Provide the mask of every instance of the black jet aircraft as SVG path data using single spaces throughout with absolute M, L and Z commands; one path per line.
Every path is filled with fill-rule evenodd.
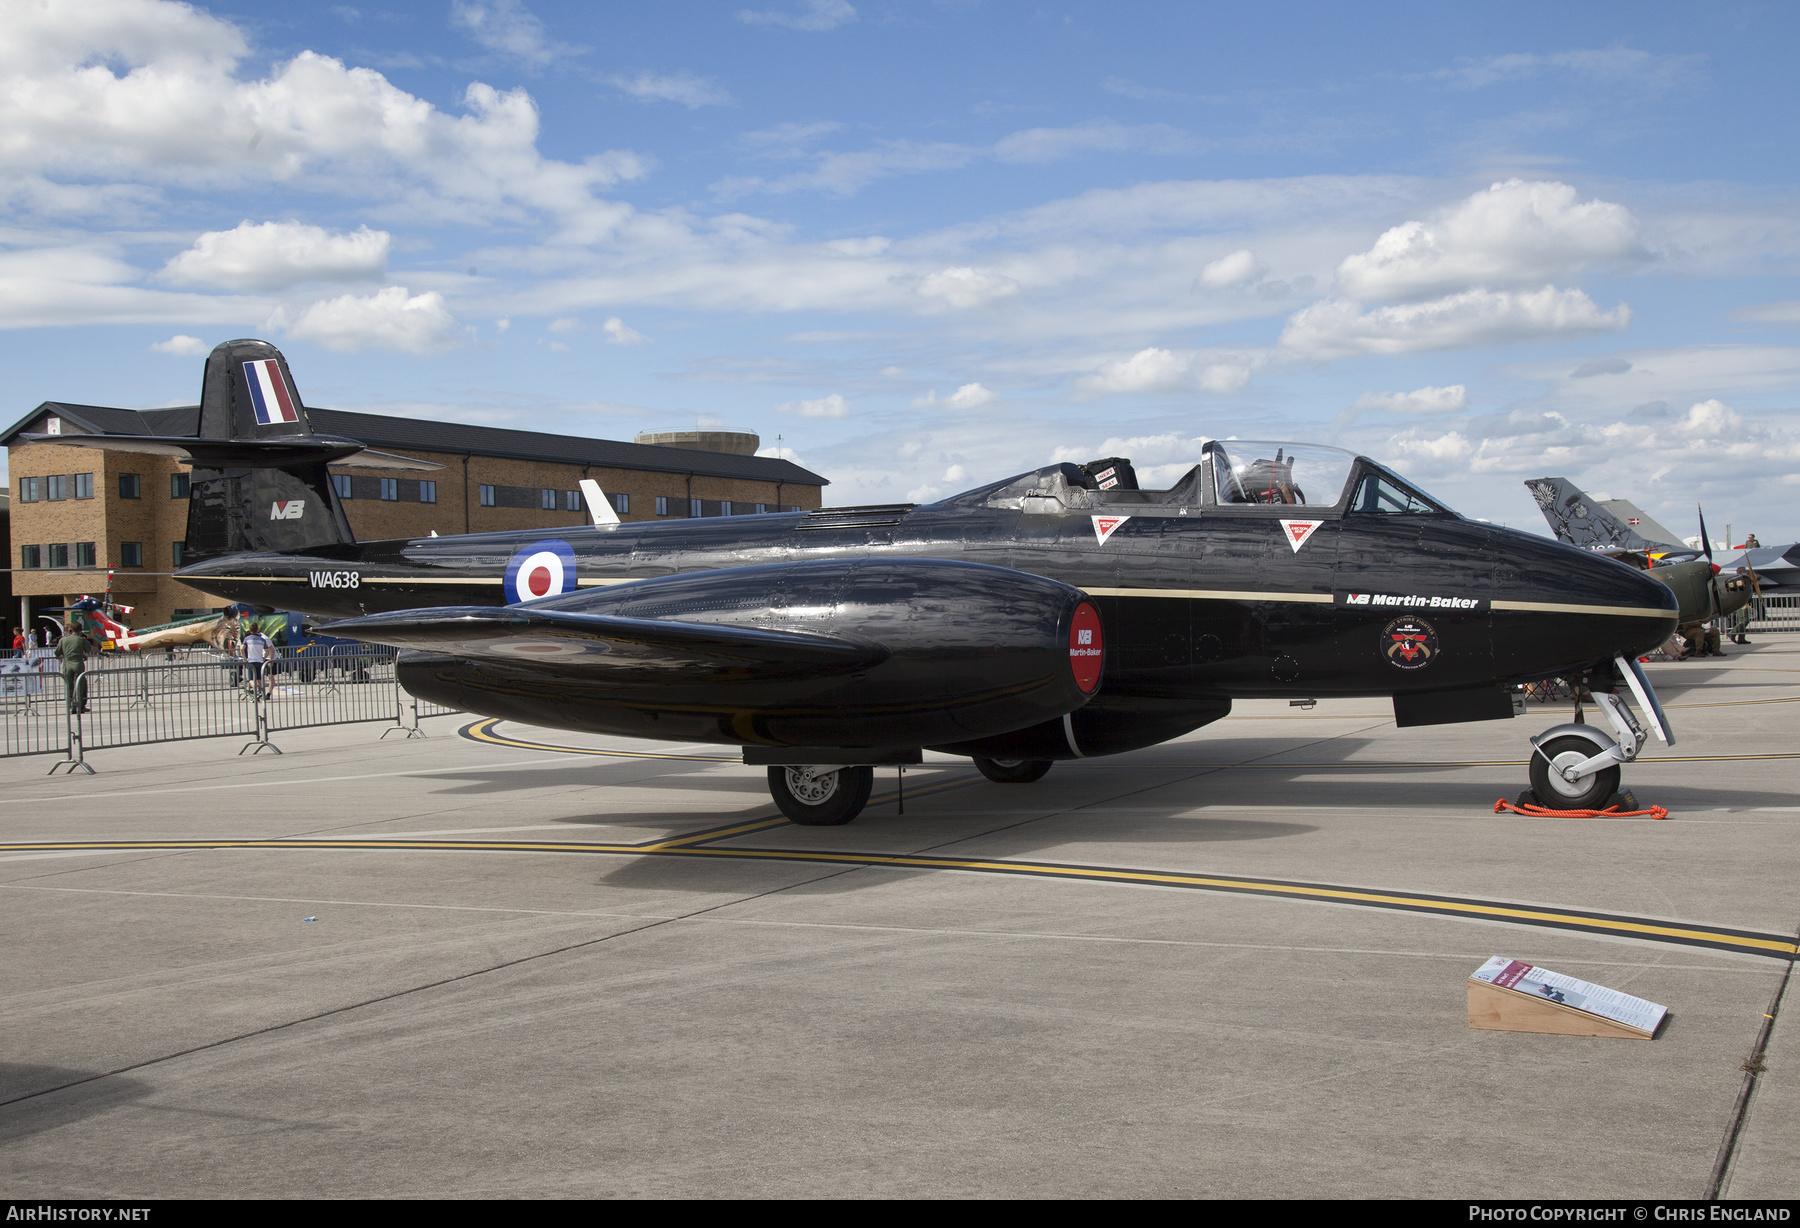
M 222 344 L 208 357 L 198 438 L 57 435 L 57 444 L 161 450 L 193 459 L 185 583 L 234 602 L 346 618 L 329 632 L 401 648 L 396 669 L 409 692 L 455 708 L 544 726 L 636 737 L 742 746 L 745 763 L 765 766 L 780 810 L 799 824 L 846 823 L 866 804 L 875 765 L 919 763 L 923 748 L 967 756 L 993 781 L 1028 783 L 1056 761 L 1121 753 L 1167 741 L 1226 715 L 1237 698 L 1390 697 L 1402 727 L 1512 717 L 1515 684 L 1559 675 L 1583 679 L 1610 727 L 1563 724 L 1534 739 L 1530 776 L 1539 798 L 1564 808 L 1605 804 L 1648 737 L 1673 738 L 1637 659 L 1675 629 L 1675 596 L 1643 572 L 1586 551 L 1464 518 L 1376 461 L 1326 446 L 1217 440 L 1204 445 L 1191 469 L 1167 490 L 1140 489 L 1127 459 L 1048 465 L 937 502 L 356 543 L 326 471 L 361 445 L 314 434 L 281 354 L 261 341 Z

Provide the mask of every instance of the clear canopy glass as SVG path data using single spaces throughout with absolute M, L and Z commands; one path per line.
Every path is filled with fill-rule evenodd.
M 1355 461 L 1353 453 L 1321 445 L 1215 439 L 1206 445 L 1212 466 L 1217 503 L 1333 507 L 1341 501 Z

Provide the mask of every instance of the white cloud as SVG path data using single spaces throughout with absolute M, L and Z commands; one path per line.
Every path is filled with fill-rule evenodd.
M 850 196 L 871 183 L 898 175 L 930 172 L 961 168 L 975 159 L 979 151 L 971 147 L 951 143 L 890 140 L 863 151 L 816 153 L 817 163 L 813 170 L 767 179 L 752 177 L 728 177 L 711 185 L 711 190 L 723 197 L 736 197 L 754 192 L 781 193 L 808 190 L 826 191 L 842 196 Z
M 1154 87 L 1145 86 L 1125 78 L 1107 77 L 1100 82 L 1101 88 L 1111 93 L 1141 101 L 1185 101 L 1190 99 L 1189 95 Z
M 353 232 L 330 232 L 320 227 L 290 222 L 252 223 L 246 220 L 233 230 L 207 232 L 198 237 L 191 248 L 168 261 L 159 277 L 177 285 L 217 286 L 242 291 L 274 291 L 307 281 L 350 281 L 380 279 L 386 275 L 391 235 L 364 226 Z
M 575 317 L 564 317 L 553 320 L 547 327 L 549 331 L 560 334 L 578 330 L 581 326 L 581 321 Z
M 1741 431 L 1744 423 L 1741 415 L 1716 398 L 1693 404 L 1677 423 L 1677 429 L 1690 434 L 1705 437 L 1716 437 L 1728 433 L 1735 434 Z
M 237 69 L 249 50 L 236 26 L 191 7 L 149 0 L 86 0 L 78 4 L 11 6 L 0 42 L 0 173 L 25 186 L 45 177 L 129 177 L 196 190 L 282 183 L 288 190 L 339 191 L 359 199 L 386 196 L 420 216 L 463 221 L 514 218 L 533 210 L 564 218 L 606 211 L 592 191 L 644 173 L 641 159 L 613 150 L 573 163 L 545 159 L 537 150 L 538 109 L 524 89 L 502 91 L 475 81 L 462 94 L 463 115 L 451 115 L 393 85 L 379 73 L 306 50 L 275 67 L 261 80 L 241 79 Z M 82 203 L 46 190 L 31 198 L 42 208 Z
M 1441 387 L 1426 386 L 1407 393 L 1382 393 L 1366 392 L 1352 405 L 1355 410 L 1375 410 L 1406 414 L 1433 414 L 1459 411 L 1465 409 L 1468 401 L 1466 386 L 1459 384 Z
M 645 340 L 644 335 L 624 324 L 620 317 L 611 317 L 604 322 L 603 328 L 607 335 L 609 344 L 626 345 L 641 345 Z
M 1781 324 L 1800 324 L 1800 299 L 1745 306 L 1733 313 L 1735 318 L 1753 322 Z
M 1225 288 L 1257 281 L 1267 272 L 1266 267 L 1248 250 L 1239 250 L 1208 264 L 1202 269 L 1199 279 L 1202 285 L 1211 288 Z
M 995 271 L 964 266 L 944 269 L 924 277 L 918 285 L 918 295 L 955 309 L 965 309 L 982 306 L 1002 298 L 1017 294 L 1020 289 L 1019 282 Z
M 805 147 L 820 137 L 841 129 L 845 125 L 835 121 L 817 121 L 809 123 L 785 122 L 765 129 L 744 133 L 739 139 L 748 147 L 768 157 L 798 157 L 803 154 Z
M 547 64 L 560 57 L 576 53 L 578 49 L 550 42 L 541 21 L 517 0 L 453 0 L 451 24 L 461 29 L 482 46 L 493 52 L 539 66 Z
M 1583 291 L 1546 286 L 1537 291 L 1519 292 L 1476 289 L 1426 302 L 1392 305 L 1365 311 L 1360 303 L 1347 300 L 1324 300 L 1291 315 L 1279 341 L 1282 347 L 1301 357 L 1320 360 L 1362 353 L 1395 354 L 1480 345 L 1494 345 L 1553 336 L 1575 336 L 1626 328 L 1632 313 L 1623 303 L 1610 311 L 1602 311 Z
M 774 25 L 796 30 L 814 32 L 830 30 L 857 19 L 857 10 L 845 0 L 805 0 L 799 12 L 740 10 L 738 19 L 745 24 Z
M 1092 121 L 1085 124 L 1061 128 L 1035 128 L 1012 133 L 996 143 L 992 152 L 999 161 L 1011 163 L 1043 163 L 1061 160 L 1085 153 L 1138 151 L 1153 154 L 1189 154 L 1202 152 L 1207 145 L 1190 134 L 1166 124 L 1123 125 L 1109 121 Z
M 1474 194 L 1432 222 L 1412 221 L 1385 231 L 1368 252 L 1348 257 L 1338 267 L 1338 285 L 1351 298 L 1376 300 L 1414 297 L 1480 285 L 1532 285 L 1564 276 L 1595 262 L 1624 260 L 1641 254 L 1636 221 L 1623 206 L 1599 200 L 1579 202 L 1574 188 L 1560 183 L 1511 179 Z
M 374 349 L 426 354 L 451 349 L 459 343 L 458 323 L 445 307 L 443 297 L 434 291 L 411 297 L 405 287 L 389 286 L 370 296 L 347 295 L 313 303 L 291 324 L 280 309 L 270 321 L 291 336 L 320 343 L 330 349 L 346 352 Z
M 816 417 L 839 418 L 847 416 L 853 406 L 839 394 L 833 393 L 821 399 L 782 403 L 776 407 L 779 411 L 796 413 L 804 417 Z
M 208 353 L 210 348 L 200 338 L 178 334 L 165 341 L 152 344 L 149 348 L 158 352 L 181 356 L 198 356 Z
M 1127 358 L 1106 362 L 1093 374 L 1082 378 L 1076 385 L 1081 392 L 1093 394 L 1171 391 L 1192 388 L 1214 393 L 1230 393 L 1242 388 L 1250 380 L 1255 360 L 1247 356 L 1223 361 L 1206 361 L 1207 356 L 1199 352 L 1178 353 L 1158 347 L 1148 347 Z
M 978 382 L 961 385 L 954 393 L 940 399 L 934 390 L 911 402 L 912 408 L 929 408 L 938 406 L 958 410 L 970 410 L 984 407 L 998 400 L 998 395 Z
M 731 95 L 717 83 L 690 73 L 658 74 L 647 71 L 641 71 L 632 77 L 615 74 L 606 76 L 604 80 L 640 101 L 671 101 L 693 109 L 709 105 L 726 105 L 733 102 Z
M 109 253 L 95 247 L 45 246 L 0 252 L 0 327 L 86 326 L 103 323 L 141 323 L 164 327 L 176 322 L 240 324 L 247 318 L 261 318 L 270 307 L 266 300 L 150 290 L 134 284 L 143 274 Z
M 771 445 L 760 448 L 756 453 L 757 456 L 787 460 L 804 468 L 807 464 L 792 447 Z
M 1505 82 L 1521 80 L 1557 71 L 1598 82 L 1613 83 L 1627 82 L 1656 88 L 1672 85 L 1695 76 L 1704 57 L 1689 55 L 1658 55 L 1634 49 L 1617 47 L 1603 50 L 1581 50 L 1548 54 L 1512 53 L 1468 61 L 1454 69 L 1439 70 L 1434 76 L 1468 88 L 1481 88 Z

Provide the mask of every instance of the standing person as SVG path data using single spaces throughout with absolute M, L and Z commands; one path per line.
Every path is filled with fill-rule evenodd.
M 26 643 L 22 629 L 18 627 L 13 627 L 10 642 L 12 652 L 17 656 L 23 656 L 26 648 Z
M 1747 637 L 1747 631 L 1751 618 L 1751 602 L 1747 602 L 1731 614 L 1729 624 L 1731 642 L 1746 646 L 1750 642 Z M 1739 567 L 1735 570 L 1739 576 L 1748 577 L 1747 567 Z
M 83 630 L 71 625 L 62 636 L 57 649 L 60 658 L 68 705 L 68 712 L 72 714 L 88 712 L 87 657 L 98 648 Z
M 267 671 L 267 664 L 272 644 L 268 637 L 252 623 L 250 630 L 243 635 L 241 641 L 249 675 L 250 685 L 254 692 L 272 696 L 273 678 Z

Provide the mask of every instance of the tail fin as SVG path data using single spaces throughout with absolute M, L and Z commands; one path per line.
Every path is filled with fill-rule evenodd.
M 211 352 L 205 368 L 198 436 L 167 436 L 90 434 L 26 435 L 25 440 L 176 457 L 191 461 L 190 498 L 184 560 L 191 562 L 245 551 L 302 551 L 355 543 L 327 466 L 436 471 L 440 464 L 365 449 L 357 439 L 315 433 L 280 351 L 264 341 L 244 339 L 222 343 Z
M 244 339 L 222 343 L 208 356 L 203 381 L 198 446 L 190 450 L 193 460 L 184 563 L 245 551 L 296 551 L 355 542 L 327 467 L 340 449 L 318 445 L 354 442 L 316 437 L 283 355 L 266 341 Z M 206 440 L 227 444 L 225 449 L 206 449 Z M 231 445 L 252 444 L 237 456 Z
M 1586 549 L 1615 549 L 1642 550 L 1651 544 L 1595 500 L 1586 495 L 1565 478 L 1548 477 L 1526 480 L 1525 485 L 1531 490 L 1551 529 L 1559 540 Z

